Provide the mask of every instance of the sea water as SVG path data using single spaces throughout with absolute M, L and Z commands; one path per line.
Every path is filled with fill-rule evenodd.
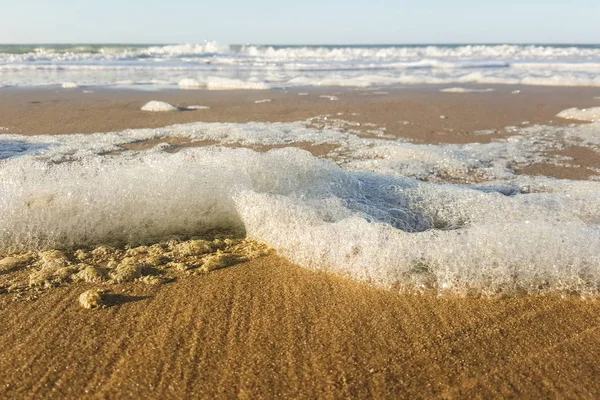
M 475 44 L 453 45 L 313 45 L 309 46 L 223 45 L 213 42 L 198 44 L 153 45 L 0 45 L 0 86 L 66 85 L 67 89 L 82 86 L 143 86 L 220 89 L 262 89 L 313 86 L 341 86 L 360 87 L 417 84 L 498 84 L 600 86 L 600 45 L 536 45 L 510 44 L 488 45 Z

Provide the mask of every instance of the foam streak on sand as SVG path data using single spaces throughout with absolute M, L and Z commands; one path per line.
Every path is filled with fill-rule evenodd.
M 555 143 L 558 134 L 564 140 L 586 138 L 597 147 L 598 125 L 562 128 L 531 127 L 507 141 L 474 146 L 425 146 L 379 139 L 361 139 L 349 133 L 310 130 L 299 123 L 283 124 L 255 124 L 190 124 L 156 130 L 133 130 L 105 135 L 42 136 L 33 137 L 7 136 L 32 145 L 46 142 L 42 149 L 21 157 L 18 151 L 0 164 L 0 250 L 4 252 L 111 244 L 135 244 L 163 240 L 173 235 L 191 236 L 216 229 L 244 231 L 252 238 L 265 243 L 302 266 L 330 271 L 388 287 L 491 294 L 516 291 L 597 293 L 600 287 L 600 212 L 600 183 L 589 181 L 558 181 L 545 178 L 517 177 L 510 171 L 512 161 L 518 154 L 524 164 L 540 157 L 536 152 L 544 147 L 542 138 Z M 119 148 L 116 144 L 164 136 L 186 136 L 199 140 L 216 140 L 222 143 L 267 144 L 300 142 L 337 143 L 346 155 L 340 159 L 347 169 L 294 148 L 258 153 L 248 149 L 190 148 L 175 154 L 164 153 L 162 145 L 143 153 L 127 152 L 105 156 L 101 155 Z M 447 183 L 463 176 L 478 175 L 491 182 L 465 186 Z M 432 184 L 400 176 L 415 174 L 444 183 Z M 387 154 L 386 159 L 368 161 L 377 154 Z

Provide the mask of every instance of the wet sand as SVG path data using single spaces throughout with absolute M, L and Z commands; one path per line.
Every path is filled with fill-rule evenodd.
M 556 117 L 557 113 L 567 108 L 599 106 L 600 88 L 585 88 L 490 85 L 484 86 L 466 86 L 480 89 L 490 87 L 496 91 L 484 93 L 444 93 L 439 91 L 445 86 L 430 85 L 420 87 L 390 88 L 382 91 L 339 87 L 285 90 L 234 90 L 230 91 L 178 90 L 150 91 L 90 88 L 93 93 L 84 93 L 84 89 L 32 89 L 0 88 L 0 125 L 7 129 L 3 132 L 23 134 L 61 134 L 106 132 L 134 128 L 152 128 L 199 121 L 210 122 L 243 122 L 255 121 L 278 122 L 302 121 L 323 115 L 363 123 L 372 123 L 386 128 L 387 132 L 396 136 L 409 138 L 419 143 L 465 143 L 490 141 L 493 135 L 473 135 L 476 131 L 487 130 L 503 131 L 506 126 L 518 126 L 525 122 L 545 125 L 574 123 Z M 143 112 L 139 109 L 150 100 L 164 101 L 180 107 L 197 105 L 210 107 L 210 109 L 178 112 Z M 338 100 L 333 101 L 321 96 L 336 96 Z M 520 94 L 512 94 L 512 90 L 521 90 Z M 270 102 L 254 103 L 269 98 Z
M 302 269 L 273 254 L 250 262 L 156 286 L 137 283 L 110 285 L 76 283 L 42 292 L 28 300 L 0 292 L 0 398 L 360 398 L 369 397 L 382 398 L 594 398 L 600 396 L 600 329 L 600 305 L 597 301 L 528 296 L 509 299 L 481 299 L 399 294 L 331 275 Z M 309 97 L 282 91 L 221 92 L 191 91 L 141 92 L 104 90 L 84 95 L 81 90 L 0 89 L 0 125 L 15 133 L 79 133 L 159 126 L 195 121 L 296 121 L 326 114 L 353 114 L 357 121 L 384 125 L 391 134 L 426 143 L 459 143 L 489 140 L 491 135 L 474 135 L 473 131 L 517 125 L 523 122 L 564 124 L 573 122 L 557 120 L 554 115 L 564 108 L 600 105 L 597 89 L 521 87 L 522 94 L 509 94 L 514 88 L 501 85 L 495 92 L 464 94 L 440 93 L 437 87 L 387 90 L 388 94 L 342 88 L 303 90 Z M 101 287 L 109 290 L 111 307 L 95 310 L 80 308 L 78 298 L 83 291 Z M 149 100 L 167 101 L 179 106 L 206 105 L 211 109 L 171 113 L 143 113 L 138 109 Z M 582 168 L 600 167 L 600 161 L 586 149 L 570 148 L 563 155 L 581 159 Z M 527 173 L 553 174 L 550 166 L 539 165 Z M 555 172 L 574 178 L 572 168 Z M 336 94 L 337 102 L 318 96 Z M 258 104 L 253 101 L 268 98 L 273 101 Z
M 0 88 L 0 133 L 33 134 L 65 134 L 106 132 L 140 128 L 155 128 L 189 122 L 286 122 L 315 120 L 315 127 L 328 126 L 323 117 L 361 123 L 360 127 L 351 128 L 367 133 L 368 129 L 385 128 L 385 133 L 400 138 L 406 138 L 415 143 L 439 144 L 450 143 L 487 143 L 494 139 L 512 135 L 504 128 L 534 125 L 567 125 L 581 122 L 556 118 L 558 112 L 571 107 L 583 108 L 600 106 L 600 88 L 547 87 L 494 85 L 462 85 L 462 87 L 478 89 L 493 88 L 493 92 L 477 93 L 449 93 L 439 92 L 448 85 L 428 85 L 380 90 L 337 87 L 281 90 L 233 90 L 229 91 L 179 90 L 146 91 L 129 89 Z M 563 179 L 586 179 L 599 174 L 592 169 L 600 164 L 594 153 L 583 147 L 572 147 L 555 154 L 570 157 L 572 161 L 569 169 L 550 164 L 535 164 L 517 172 L 525 174 L 550 176 Z M 208 106 L 209 109 L 172 112 L 145 112 L 140 110 L 143 105 L 152 100 L 164 101 L 179 107 Z M 306 144 L 294 144 L 310 151 L 316 156 L 323 156 L 333 148 Z M 179 148 L 190 144 L 178 138 L 165 140 Z M 125 146 L 131 149 L 146 149 L 154 143 L 142 143 Z M 321 96 L 334 96 L 338 99 L 333 101 Z M 192 144 L 200 147 L 214 142 Z M 254 103 L 265 99 L 272 101 L 261 103 Z M 486 130 L 489 134 L 477 134 Z
M 554 398 L 591 398 L 600 396 L 598 357 L 600 353 L 600 307 L 597 302 L 529 297 L 491 300 L 402 295 L 370 287 L 327 274 L 307 271 L 273 255 L 259 260 L 156 287 L 136 284 L 114 286 L 113 308 L 89 311 L 78 306 L 78 295 L 93 286 L 80 284 L 51 290 L 34 301 L 10 301 L 10 296 L 0 296 L 0 355 L 0 398 L 261 398 Z

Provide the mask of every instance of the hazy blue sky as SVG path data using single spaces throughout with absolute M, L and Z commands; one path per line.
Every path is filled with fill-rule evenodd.
M 374 0 L 368 1 L 344 0 L 300 0 L 289 2 L 278 0 L 226 1 L 172 0 L 0 0 L 0 43 L 81 42 L 160 43 L 201 42 L 206 39 L 226 43 L 439 43 L 466 42 L 573 42 L 600 43 L 600 0 L 420 0 Z

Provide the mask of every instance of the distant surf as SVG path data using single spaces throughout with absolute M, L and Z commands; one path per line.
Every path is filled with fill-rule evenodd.
M 507 84 L 565 86 L 600 86 L 600 45 L 539 45 L 505 44 L 491 45 L 475 44 L 453 45 L 309 45 L 305 46 L 235 45 L 222 45 L 212 41 L 198 44 L 151 45 L 106 44 L 90 45 L 0 45 L 0 86 L 23 86 L 60 85 L 66 81 L 78 86 L 120 86 L 126 84 L 132 88 L 144 85 L 192 89 L 261 89 L 312 86 L 342 86 L 361 87 L 418 84 Z

